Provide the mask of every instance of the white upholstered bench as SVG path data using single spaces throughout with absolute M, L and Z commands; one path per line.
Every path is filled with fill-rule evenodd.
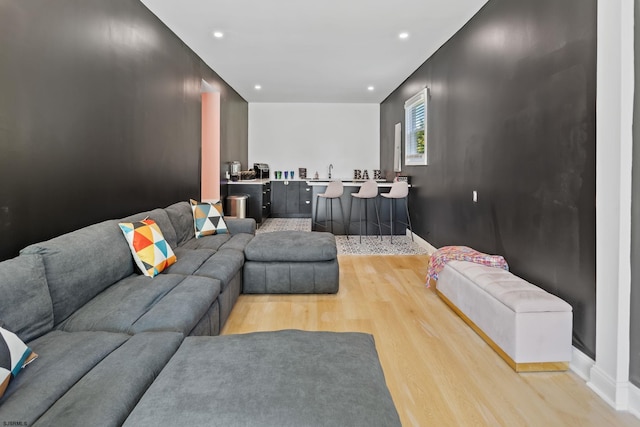
M 567 370 L 571 360 L 572 348 L 572 307 L 560 298 L 545 291 L 505 270 L 464 261 L 449 261 L 439 275 L 436 288 L 437 294 L 469 325 L 517 372 L 546 371 L 558 371 Z

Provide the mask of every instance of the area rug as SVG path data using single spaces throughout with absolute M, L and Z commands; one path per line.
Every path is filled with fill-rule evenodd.
M 257 230 L 256 233 L 260 233 L 289 230 L 300 231 L 311 231 L 311 218 L 267 218 Z
M 339 255 L 411 255 L 428 254 L 428 250 L 406 236 L 393 236 L 393 243 L 391 243 L 390 236 L 383 236 L 381 241 L 379 237 L 373 236 L 362 236 L 362 242 L 361 244 L 359 236 L 343 236 L 337 235 L 336 242 Z M 311 231 L 311 219 L 307 218 L 268 218 L 258 229 L 255 233 L 260 233 L 291 230 L 302 231 Z

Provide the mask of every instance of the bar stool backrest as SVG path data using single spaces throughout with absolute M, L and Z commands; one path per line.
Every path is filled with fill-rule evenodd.
M 392 198 L 398 198 L 396 199 L 404 198 L 408 196 L 408 192 L 409 190 L 407 181 L 395 181 L 392 185 L 387 197 Z
M 338 198 L 342 196 L 344 190 L 342 181 L 330 181 L 325 192 L 326 193 L 321 194 L 322 197 L 329 198 Z
M 368 180 L 363 182 L 357 194 L 358 198 L 375 198 L 378 194 L 378 186 L 376 181 L 372 180 Z

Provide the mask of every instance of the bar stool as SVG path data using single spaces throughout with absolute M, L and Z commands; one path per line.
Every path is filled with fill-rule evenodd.
M 353 204 L 354 198 L 359 200 L 358 209 L 359 207 L 359 235 L 360 243 L 362 243 L 362 223 L 365 222 L 365 235 L 367 232 L 368 217 L 367 209 L 369 200 L 373 199 L 377 222 L 370 221 L 371 223 L 378 227 L 380 237 L 382 240 L 379 212 L 377 203 L 378 189 L 377 181 L 369 180 L 363 182 L 358 192 L 351 194 L 351 197 L 349 213 L 347 220 L 347 240 L 348 238 L 350 229 Z M 365 218 L 363 222 L 362 216 L 363 210 Z
M 394 181 L 389 192 L 387 193 L 381 193 L 381 196 L 390 200 L 390 224 L 381 224 L 384 226 L 390 228 L 391 242 L 393 242 L 394 224 L 393 214 L 395 206 L 395 201 L 399 199 L 404 199 L 407 222 L 408 223 L 397 221 L 407 226 L 411 232 L 412 241 L 414 240 L 408 206 L 408 192 L 409 190 L 408 183 L 404 181 Z
M 328 220 L 332 223 L 330 229 L 333 234 L 333 200 L 337 198 L 340 206 L 340 211 L 342 222 L 340 222 L 344 227 L 344 214 L 341 200 L 344 190 L 342 181 L 330 181 L 324 193 L 318 194 L 316 196 L 316 202 L 315 215 L 313 221 L 314 224 L 319 224 L 317 221 L 317 215 L 319 202 L 320 198 L 325 199 L 325 231 L 327 228 L 327 222 Z

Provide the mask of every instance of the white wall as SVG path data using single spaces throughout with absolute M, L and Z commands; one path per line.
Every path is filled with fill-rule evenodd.
M 283 103 L 249 103 L 248 159 L 250 167 L 255 162 L 269 163 L 272 177 L 275 170 L 294 170 L 297 179 L 299 167 L 307 167 L 307 177 L 311 179 L 317 170 L 321 178 L 327 178 L 328 164 L 333 164 L 332 178 L 353 178 L 353 169 L 368 169 L 370 178 L 374 178 L 372 170 L 380 168 L 380 142 L 379 131 L 380 127 L 379 104 Z

